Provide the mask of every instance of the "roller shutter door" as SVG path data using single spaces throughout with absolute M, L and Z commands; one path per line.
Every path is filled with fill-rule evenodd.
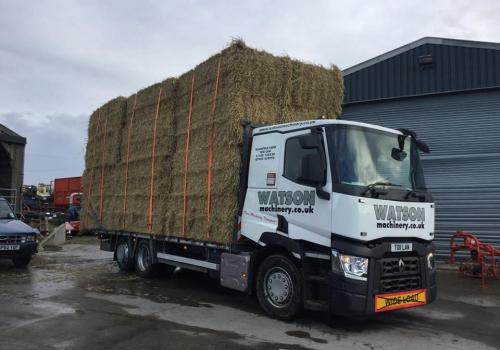
M 439 256 L 444 257 L 449 255 L 449 237 L 458 229 L 468 230 L 478 235 L 480 240 L 500 247 L 500 89 L 408 98 L 348 105 L 344 106 L 342 119 L 371 123 L 393 128 L 408 128 L 417 132 L 418 136 L 430 146 L 432 154 L 422 156 L 427 185 L 432 193 L 436 203 L 436 243 Z

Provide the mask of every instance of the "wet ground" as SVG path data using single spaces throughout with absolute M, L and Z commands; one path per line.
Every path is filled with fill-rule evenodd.
M 481 289 L 477 280 L 459 278 L 455 272 L 443 271 L 439 274 L 439 298 L 434 304 L 421 308 L 393 312 L 362 320 L 337 318 L 330 322 L 321 314 L 307 313 L 294 323 L 280 322 L 264 316 L 254 299 L 218 286 L 217 282 L 204 275 L 187 271 L 179 271 L 172 277 L 144 280 L 132 274 L 120 273 L 112 260 L 112 254 L 99 251 L 96 240 L 87 237 L 73 240 L 59 249 L 53 249 L 39 254 L 28 269 L 16 269 L 7 261 L 0 261 L 0 349 L 178 349 L 426 349 L 500 349 L 500 281 L 489 280 L 489 288 Z

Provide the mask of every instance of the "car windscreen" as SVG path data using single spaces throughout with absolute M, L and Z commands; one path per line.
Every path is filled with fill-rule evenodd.
M 0 200 L 0 219 L 12 219 L 16 218 L 16 217 L 7 201 L 3 200 Z

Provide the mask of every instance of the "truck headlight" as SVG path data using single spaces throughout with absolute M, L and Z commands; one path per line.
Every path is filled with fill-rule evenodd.
M 332 269 L 334 272 L 341 273 L 343 272 L 346 277 L 354 279 L 366 281 L 368 272 L 368 258 L 353 256 L 340 253 L 332 248 Z
M 435 261 L 434 256 L 432 252 L 429 252 L 427 256 L 427 265 L 429 270 L 434 270 L 435 268 Z

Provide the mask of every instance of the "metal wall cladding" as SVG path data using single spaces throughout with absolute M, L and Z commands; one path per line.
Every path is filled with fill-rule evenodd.
M 436 203 L 436 230 L 435 239 L 438 255 L 444 257 L 449 255 L 449 238 L 457 230 L 466 230 L 476 234 L 482 242 L 500 246 L 500 88 L 482 91 L 466 92 L 390 100 L 348 105 L 344 106 L 342 119 L 371 123 L 393 128 L 406 128 L 416 131 L 419 138 L 425 141 L 431 148 L 431 155 L 422 155 L 426 181 Z
M 345 90 L 344 103 L 356 102 L 407 96 L 492 87 L 500 87 L 500 50 L 492 48 L 458 46 L 427 43 L 353 72 L 347 69 L 348 74 L 344 75 Z M 432 57 L 432 65 L 419 64 L 419 57 L 428 55 Z

